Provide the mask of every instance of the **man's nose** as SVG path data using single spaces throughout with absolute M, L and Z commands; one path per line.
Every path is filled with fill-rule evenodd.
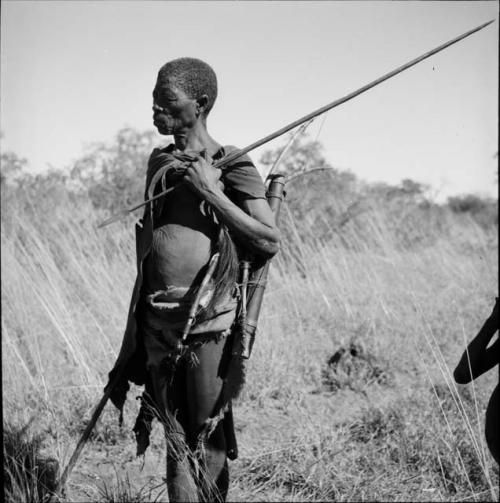
M 158 106 L 158 105 L 154 103 L 152 107 L 152 110 L 155 112 L 163 112 L 163 108 Z

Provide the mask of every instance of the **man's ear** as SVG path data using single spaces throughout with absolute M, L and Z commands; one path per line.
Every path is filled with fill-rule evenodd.
M 208 103 L 208 97 L 205 93 L 195 100 L 197 101 L 197 109 L 200 114 L 203 114 L 206 110 Z

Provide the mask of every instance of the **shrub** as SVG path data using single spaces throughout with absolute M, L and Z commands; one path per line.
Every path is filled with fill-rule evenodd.
M 28 425 L 21 428 L 8 423 L 4 424 L 3 443 L 4 464 L 3 475 L 5 496 L 7 501 L 22 501 L 40 502 L 44 501 L 55 491 L 57 483 L 59 470 L 59 463 L 55 458 L 42 456 L 40 452 L 42 444 L 42 439 L 40 435 L 31 435 L 27 433 Z

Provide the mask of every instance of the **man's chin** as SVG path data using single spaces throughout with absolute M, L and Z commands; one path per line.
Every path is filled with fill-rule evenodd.
M 169 136 L 174 134 L 173 130 L 170 128 L 169 128 L 159 125 L 154 124 L 157 130 L 160 135 Z

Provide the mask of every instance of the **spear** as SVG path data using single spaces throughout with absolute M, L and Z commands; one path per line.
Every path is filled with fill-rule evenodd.
M 235 151 L 214 164 L 214 168 L 221 168 L 254 149 L 278 137 L 300 125 L 315 118 L 320 115 L 354 98 L 385 81 L 404 71 L 439 52 L 460 41 L 476 32 L 481 30 L 496 20 L 490 20 L 458 36 L 443 44 L 408 62 L 358 89 L 300 118 L 240 150 Z M 98 225 L 98 229 L 115 222 L 123 218 L 131 212 L 167 194 L 180 186 L 183 182 L 180 183 L 161 192 L 149 199 L 132 207 L 124 209 Z

